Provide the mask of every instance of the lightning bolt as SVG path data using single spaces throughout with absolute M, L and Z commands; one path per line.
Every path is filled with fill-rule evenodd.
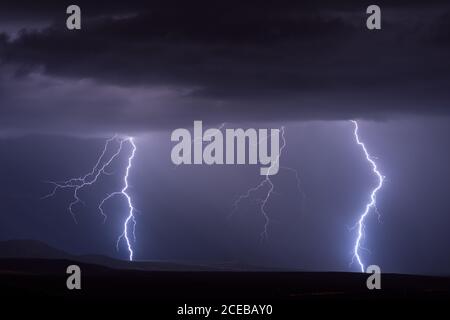
M 360 141 L 359 134 L 359 129 L 357 121 L 351 120 L 354 126 L 354 135 L 356 143 L 360 146 L 364 154 L 367 161 L 370 165 L 374 174 L 377 178 L 378 182 L 376 186 L 372 190 L 370 196 L 370 201 L 366 204 L 364 212 L 361 215 L 355 226 L 357 229 L 357 236 L 353 250 L 353 259 L 357 258 L 356 259 L 363 273 L 365 270 L 364 265 L 360 256 L 359 252 L 362 248 L 361 243 L 364 236 L 365 230 L 365 220 L 368 215 L 372 209 L 376 210 L 376 196 L 378 191 L 382 188 L 385 177 L 380 173 L 375 162 L 368 152 L 366 147 L 364 143 Z
M 270 173 L 275 164 L 279 164 L 281 155 L 286 146 L 285 129 L 284 125 L 280 129 L 282 142 L 277 159 L 269 168 L 265 177 L 261 182 L 254 187 L 247 190 L 247 192 L 239 196 L 235 201 L 233 205 L 233 209 L 230 215 L 230 218 L 237 210 L 240 202 L 251 197 L 252 193 L 256 192 L 267 186 L 269 186 L 264 198 L 260 200 L 260 204 L 259 209 L 264 219 L 264 223 L 263 230 L 260 235 L 262 241 L 268 239 L 268 230 L 270 223 L 270 218 L 266 210 L 266 206 L 274 192 L 275 186 L 273 182 L 270 177 Z M 294 173 L 297 181 L 297 186 L 300 193 L 304 196 L 300 186 L 300 181 L 298 171 L 293 168 L 283 166 L 279 168 L 282 169 L 287 170 Z
M 133 251 L 129 228 L 131 223 L 131 231 L 134 243 L 136 241 L 135 232 L 136 222 L 134 214 L 136 210 L 133 205 L 131 197 L 128 192 L 129 186 L 128 178 L 136 151 L 136 147 L 133 137 L 120 138 L 116 135 L 111 138 L 107 139 L 105 143 L 102 151 L 91 171 L 84 175 L 77 178 L 72 178 L 61 182 L 47 181 L 46 182 L 54 185 L 53 191 L 41 198 L 44 199 L 52 197 L 60 190 L 69 189 L 73 190 L 73 201 L 69 203 L 68 210 L 77 224 L 76 216 L 74 210 L 74 206 L 80 203 L 84 204 L 79 195 L 81 190 L 96 183 L 102 175 L 112 175 L 107 170 L 113 162 L 122 152 L 124 144 L 127 143 L 131 146 L 131 152 L 128 157 L 126 170 L 123 179 L 123 186 L 121 190 L 109 194 L 102 200 L 98 206 L 99 211 L 103 218 L 103 222 L 106 222 L 107 216 L 102 207 L 107 201 L 116 196 L 120 196 L 124 197 L 128 206 L 127 218 L 124 222 L 122 234 L 118 237 L 116 245 L 117 250 L 119 250 L 119 245 L 121 240 L 125 240 L 129 254 L 129 260 L 133 261 Z M 114 141 L 118 144 L 114 152 L 111 156 L 107 157 L 107 153 L 111 149 L 110 146 Z
M 127 141 L 131 144 L 132 148 L 132 152 L 128 158 L 128 162 L 123 180 L 124 184 L 123 188 L 120 191 L 109 194 L 106 198 L 103 199 L 99 205 L 99 209 L 104 216 L 103 207 L 104 203 L 110 199 L 115 196 L 122 196 L 126 199 L 129 211 L 128 210 L 128 215 L 124 223 L 124 227 L 123 232 L 118 238 L 116 245 L 117 250 L 119 250 L 119 245 L 121 240 L 124 238 L 129 252 L 129 260 L 132 261 L 134 252 L 131 243 L 129 236 L 129 231 L 128 227 L 131 221 L 132 227 L 132 232 L 134 243 L 136 240 L 135 232 L 136 222 L 134 214 L 135 210 L 130 196 L 127 191 L 128 191 L 129 185 L 128 181 L 129 173 L 131 169 L 136 150 L 136 146 L 133 138 L 128 138 Z

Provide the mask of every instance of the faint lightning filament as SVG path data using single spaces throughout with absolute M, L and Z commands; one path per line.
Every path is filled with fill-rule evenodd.
M 270 222 L 270 218 L 266 210 L 267 204 L 271 197 L 274 192 L 275 187 L 270 177 L 270 173 L 274 165 L 279 165 L 281 155 L 286 146 L 285 129 L 283 125 L 280 130 L 281 132 L 282 145 L 281 145 L 278 156 L 276 160 L 269 168 L 265 177 L 258 185 L 247 190 L 247 192 L 239 196 L 236 200 L 233 205 L 233 210 L 229 217 L 231 217 L 238 208 L 240 202 L 251 197 L 251 194 L 259 190 L 265 186 L 268 186 L 268 189 L 263 199 L 260 200 L 260 204 L 259 208 L 262 215 L 264 219 L 264 223 L 263 230 L 260 235 L 262 241 L 268 238 L 268 230 Z M 297 186 L 300 193 L 304 196 L 301 190 L 299 178 L 298 171 L 292 168 L 288 167 L 280 167 L 280 169 L 288 170 L 294 173 L 297 181 Z

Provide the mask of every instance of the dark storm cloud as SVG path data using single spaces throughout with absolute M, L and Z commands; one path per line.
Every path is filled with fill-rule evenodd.
M 365 3 L 360 1 L 345 1 L 339 4 L 329 1 L 300 3 L 296 1 L 274 2 L 219 2 L 154 1 L 150 4 L 138 2 L 109 2 L 79 2 L 83 15 L 83 29 L 73 33 L 65 29 L 65 2 L 43 2 L 39 9 L 35 3 L 29 7 L 6 2 L 8 9 L 0 7 L 3 16 L 28 20 L 30 24 L 14 38 L 0 36 L 0 53 L 3 75 L 0 86 L 0 97 L 3 101 L 2 124 L 5 128 L 42 126 L 69 127 L 90 126 L 129 130 L 140 130 L 199 118 L 214 121 L 312 119 L 383 118 L 412 113 L 440 114 L 449 112 L 449 20 L 450 6 L 436 0 L 425 7 L 419 2 L 399 2 L 394 5 L 380 3 L 383 10 L 383 31 L 370 32 L 365 29 Z M 51 26 L 39 30 L 33 27 L 33 21 L 48 21 Z

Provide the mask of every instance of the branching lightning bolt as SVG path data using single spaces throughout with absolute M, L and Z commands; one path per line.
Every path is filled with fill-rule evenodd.
M 373 173 L 376 175 L 378 182 L 374 189 L 372 191 L 370 197 L 370 201 L 367 203 L 364 211 L 361 215 L 356 225 L 355 226 L 357 229 L 358 234 L 355 243 L 353 251 L 353 258 L 357 258 L 356 259 L 363 273 L 365 270 L 364 265 L 360 256 L 359 252 L 361 248 L 361 242 L 364 236 L 365 228 L 365 219 L 372 209 L 376 210 L 376 196 L 378 191 L 382 188 L 385 177 L 379 172 L 377 165 L 373 159 L 368 152 L 366 147 L 364 143 L 360 139 L 358 133 L 359 128 L 357 121 L 351 120 L 354 125 L 354 136 L 357 144 L 360 146 L 364 153 L 366 160 L 368 161 L 372 168 Z
M 274 192 L 275 187 L 270 177 L 270 173 L 274 166 L 275 165 L 279 165 L 281 155 L 286 146 L 285 129 L 283 125 L 280 130 L 282 143 L 279 152 L 278 156 L 275 162 L 269 168 L 265 177 L 258 185 L 247 190 L 247 192 L 239 196 L 236 200 L 233 205 L 233 210 L 230 216 L 232 216 L 237 210 L 240 202 L 251 197 L 251 194 L 257 191 L 266 186 L 269 187 L 266 194 L 264 198 L 260 200 L 260 204 L 259 208 L 261 213 L 264 218 L 264 223 L 263 230 L 260 235 L 262 241 L 268 238 L 268 230 L 270 222 L 270 218 L 266 210 L 267 204 L 271 197 Z M 300 185 L 300 181 L 298 171 L 293 168 L 287 167 L 280 167 L 281 169 L 288 170 L 294 173 L 297 181 L 297 186 L 300 193 L 304 196 L 301 190 Z
M 106 141 L 103 150 L 91 171 L 83 176 L 76 178 L 72 178 L 62 182 L 46 181 L 54 186 L 53 191 L 43 197 L 43 199 L 53 197 L 59 189 L 73 189 L 73 201 L 68 205 L 68 210 L 77 224 L 76 216 L 74 210 L 74 206 L 79 203 L 85 204 L 79 197 L 79 191 L 88 186 L 95 184 L 101 175 L 110 175 L 107 169 L 112 163 L 122 152 L 124 143 L 129 143 L 131 147 L 131 152 L 127 161 L 127 165 L 123 180 L 123 188 L 120 190 L 107 195 L 100 203 L 98 207 L 100 213 L 103 217 L 103 222 L 107 220 L 107 216 L 103 209 L 103 205 L 109 200 L 115 196 L 123 196 L 126 200 L 128 207 L 127 217 L 123 226 L 123 233 L 119 236 L 116 245 L 118 251 L 120 240 L 125 240 L 129 254 L 129 260 L 133 261 L 133 250 L 129 232 L 130 223 L 134 242 L 136 241 L 135 232 L 136 222 L 134 214 L 136 210 L 133 205 L 131 197 L 128 192 L 129 186 L 128 178 L 136 151 L 136 146 L 132 137 L 121 138 L 114 136 Z M 112 142 L 117 142 L 118 146 L 114 153 L 108 158 L 106 156 Z

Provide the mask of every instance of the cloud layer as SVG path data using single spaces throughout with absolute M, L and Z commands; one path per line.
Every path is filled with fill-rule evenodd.
M 42 6 L 10 3 L 1 15 L 0 55 L 2 75 L 0 81 L 0 125 L 3 130 L 46 130 L 139 131 L 175 125 L 196 119 L 209 120 L 213 122 L 367 118 L 376 119 L 415 114 L 447 114 L 449 109 L 450 6 L 439 0 L 426 7 L 413 3 L 382 5 L 382 31 L 368 31 L 365 27 L 365 4 L 359 1 L 304 3 L 296 1 L 253 3 L 226 2 L 219 4 L 210 2 L 156 1 L 146 5 L 141 1 L 81 3 L 83 23 L 81 32 L 65 30 L 65 5 L 43 1 Z

